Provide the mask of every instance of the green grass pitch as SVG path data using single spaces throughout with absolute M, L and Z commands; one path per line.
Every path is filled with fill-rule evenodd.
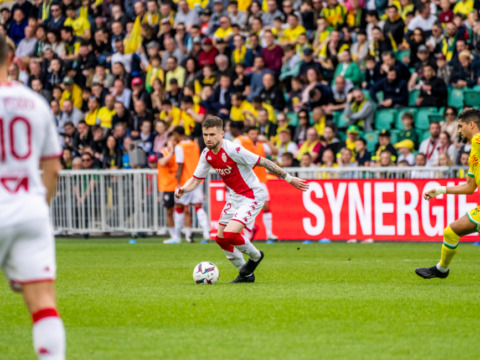
M 413 274 L 416 267 L 433 265 L 439 256 L 441 243 L 378 243 L 367 245 L 338 243 L 304 245 L 299 243 L 257 244 L 265 253 L 265 259 L 256 272 L 256 284 L 226 284 L 236 276 L 236 272 L 216 244 L 164 245 L 153 239 L 139 240 L 137 244 L 128 244 L 128 239 L 107 239 L 93 240 L 63 239 L 57 241 L 58 280 L 57 287 L 59 310 L 65 322 L 68 340 L 68 359 L 387 359 L 480 359 L 480 311 L 480 248 L 467 243 L 461 244 L 448 280 L 424 280 Z M 31 343 L 31 323 L 19 295 L 12 293 L 5 282 L 0 288 L 0 359 L 35 359 Z M 213 261 L 220 269 L 220 282 L 213 286 L 195 285 L 192 279 L 193 268 L 199 261 Z

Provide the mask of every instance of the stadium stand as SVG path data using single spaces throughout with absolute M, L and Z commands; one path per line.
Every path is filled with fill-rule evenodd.
M 0 33 L 7 37 L 14 55 L 9 71 L 10 80 L 22 82 L 43 96 L 50 103 L 64 150 L 63 167 L 71 170 L 74 159 L 89 151 L 96 161 L 88 167 L 110 169 L 148 167 L 139 160 L 160 152 L 165 145 L 167 133 L 178 125 L 184 126 L 186 133 L 202 146 L 201 123 L 204 114 L 217 114 L 224 120 L 229 139 L 228 123 L 242 120 L 246 126 L 257 126 L 272 148 L 272 158 L 281 164 L 282 143 L 279 134 L 288 128 L 297 152 L 292 158 L 297 159 L 310 126 L 316 130 L 322 147 L 314 165 L 321 166 L 324 149 L 332 149 L 336 152 L 345 147 L 352 151 L 351 162 L 376 166 L 376 161 L 360 161 L 348 129 L 358 128 L 358 137 L 366 141 L 369 152 L 379 148 L 378 137 L 386 129 L 391 135 L 391 144 L 412 138 L 415 154 L 424 139 L 431 139 L 434 159 L 440 148 L 438 136 L 429 132 L 432 123 L 440 123 L 441 131 L 450 133 L 452 163 L 460 164 L 461 152 L 468 151 L 455 134 L 456 118 L 444 116 L 448 109 L 460 110 L 480 104 L 480 2 L 471 0 L 456 2 L 421 1 L 307 0 L 261 0 L 183 0 L 177 1 L 59 0 L 17 1 L 13 3 L 2 2 Z M 413 129 L 404 129 L 404 114 L 413 119 Z M 289 120 L 281 125 L 277 120 L 282 113 Z M 309 114 L 306 119 L 299 117 L 303 109 Z M 325 128 L 333 128 L 334 134 L 325 134 Z

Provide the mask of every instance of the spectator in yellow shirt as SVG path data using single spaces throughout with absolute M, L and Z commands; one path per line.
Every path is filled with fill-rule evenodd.
M 474 1 L 472 0 L 459 0 L 461 1 L 457 2 L 453 9 L 454 14 L 460 13 L 463 14 L 468 17 L 473 10 L 474 5 Z
M 159 117 L 159 119 L 165 121 L 169 127 L 168 132 L 171 132 L 174 128 L 180 124 L 180 116 L 181 110 L 177 107 L 172 105 L 171 101 L 167 100 L 164 100 L 162 104 L 161 111 Z
M 245 98 L 241 93 L 234 93 L 231 98 L 231 102 L 232 106 L 230 112 L 230 119 L 233 121 L 246 121 L 248 113 L 253 113 L 255 110 L 252 105 Z
M 299 35 L 305 33 L 306 31 L 304 27 L 300 25 L 299 24 L 298 18 L 296 14 L 292 13 L 290 14 L 289 14 L 287 22 L 288 22 L 289 28 L 285 29 L 283 32 L 284 42 L 283 40 L 283 45 L 290 44 L 295 46 L 297 42 Z
M 178 66 L 178 61 L 176 57 L 172 56 L 170 56 L 167 61 L 167 70 L 165 82 L 166 82 L 166 91 L 170 91 L 171 87 L 170 80 L 172 79 L 176 79 L 179 86 L 183 88 L 186 73 L 185 69 L 181 66 Z
M 63 80 L 64 90 L 61 95 L 60 104 L 63 111 L 63 101 L 67 99 L 72 101 L 73 105 L 77 108 L 81 110 L 83 104 L 82 91 L 80 87 L 74 83 L 73 77 L 66 76 Z
M 223 39 L 227 44 L 233 34 L 233 32 L 231 26 L 230 18 L 225 15 L 220 17 L 220 21 L 219 22 L 220 26 L 215 32 L 213 36 L 215 43 L 220 39 Z
M 68 5 L 66 12 L 67 18 L 64 23 L 64 26 L 68 26 L 72 27 L 75 36 L 81 37 L 86 40 L 89 40 L 91 37 L 91 27 L 89 22 L 87 18 L 78 16 L 76 9 L 73 5 Z
M 85 121 L 87 125 L 91 126 L 98 125 L 99 120 L 98 119 L 99 105 L 99 101 L 97 97 L 93 96 L 91 96 L 88 100 L 88 108 L 90 110 L 86 113 L 85 117 Z
M 100 126 L 104 128 L 112 128 L 112 119 L 113 117 L 116 113 L 114 108 L 115 102 L 115 97 L 112 95 L 106 95 L 105 98 L 105 106 L 101 107 L 98 112 L 98 118 L 100 121 Z
M 327 7 L 323 8 L 320 14 L 321 17 L 325 18 L 330 26 L 336 28 L 340 27 L 345 21 L 347 13 L 347 8 L 336 0 L 327 0 Z

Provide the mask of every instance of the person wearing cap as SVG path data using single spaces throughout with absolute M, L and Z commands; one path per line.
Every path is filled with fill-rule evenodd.
M 151 108 L 151 99 L 150 95 L 146 89 L 145 88 L 142 79 L 139 77 L 134 77 L 131 82 L 132 94 L 131 104 L 134 104 L 136 100 L 141 100 L 146 104 L 147 108 Z
M 437 76 L 442 79 L 446 84 L 450 84 L 450 82 L 452 70 L 448 63 L 447 63 L 445 55 L 441 53 L 439 53 L 435 55 L 437 68 Z
M 203 39 L 203 49 L 200 53 L 198 59 L 199 66 L 203 67 L 207 65 L 211 66 L 215 65 L 215 58 L 218 54 L 218 50 L 213 46 L 213 43 L 211 39 L 207 37 Z
M 455 88 L 462 89 L 466 87 L 472 88 L 473 86 L 477 85 L 479 80 L 480 74 L 480 64 L 477 62 L 473 62 L 473 56 L 469 50 L 464 50 L 458 54 L 459 59 L 459 63 L 454 68 L 452 72 L 451 79 L 452 86 Z
M 356 146 L 356 142 L 359 138 L 359 127 L 355 125 L 350 125 L 347 129 L 347 137 L 345 141 L 345 143 L 346 147 L 352 151 L 354 156 L 353 155 L 352 161 L 355 161 L 355 157 L 356 153 L 355 152 Z
M 82 91 L 78 85 L 74 83 L 74 78 L 67 76 L 63 80 L 63 86 L 64 90 L 61 97 L 60 102 L 61 109 L 63 110 L 63 101 L 67 99 L 72 101 L 73 104 L 76 108 L 81 109 L 83 104 Z
M 374 156 L 372 156 L 372 160 L 375 161 L 379 161 L 380 159 L 380 153 L 385 150 L 390 152 L 390 154 L 396 158 L 397 156 L 397 152 L 395 148 L 391 143 L 391 135 L 390 131 L 386 130 L 382 130 L 379 135 L 379 142 L 376 144 L 374 152 Z
M 370 100 L 366 99 L 365 94 L 359 89 L 354 89 L 347 97 L 347 101 L 344 112 L 344 117 L 349 120 L 348 126 L 352 125 L 356 125 L 361 128 L 365 131 L 371 131 L 373 128 L 374 117 L 375 113 L 375 109 L 373 104 Z
M 298 75 L 302 78 L 305 79 L 306 74 L 308 70 L 312 68 L 318 73 L 322 73 L 323 71 L 322 65 L 314 60 L 314 51 L 310 47 L 306 47 L 303 52 L 303 61 L 301 61 L 301 62 Z M 294 45 L 290 45 L 293 46 L 294 48 Z
M 412 152 L 413 151 L 414 151 L 415 146 L 414 142 L 408 139 L 405 139 L 395 144 L 394 147 L 398 150 L 400 154 L 398 158 L 398 162 L 406 160 L 410 166 L 416 165 L 415 164 L 415 157 Z

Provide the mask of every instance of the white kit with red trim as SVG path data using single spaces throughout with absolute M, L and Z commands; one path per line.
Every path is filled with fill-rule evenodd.
M 45 189 L 41 180 L 39 169 L 39 162 L 43 159 L 61 156 L 61 151 L 53 115 L 45 99 L 24 85 L 17 83 L 0 84 L 0 228 L 17 224 L 36 219 L 48 219 L 49 212 L 45 197 Z
M 207 175 L 211 167 L 218 173 L 224 182 L 233 192 L 246 198 L 263 202 L 265 198 L 265 192 L 258 179 L 252 169 L 259 163 L 261 157 L 252 153 L 240 145 L 235 144 L 227 140 L 223 140 L 223 145 L 219 152 L 215 154 L 208 148 L 204 149 L 201 154 L 199 162 L 193 176 L 199 179 L 204 179 Z

